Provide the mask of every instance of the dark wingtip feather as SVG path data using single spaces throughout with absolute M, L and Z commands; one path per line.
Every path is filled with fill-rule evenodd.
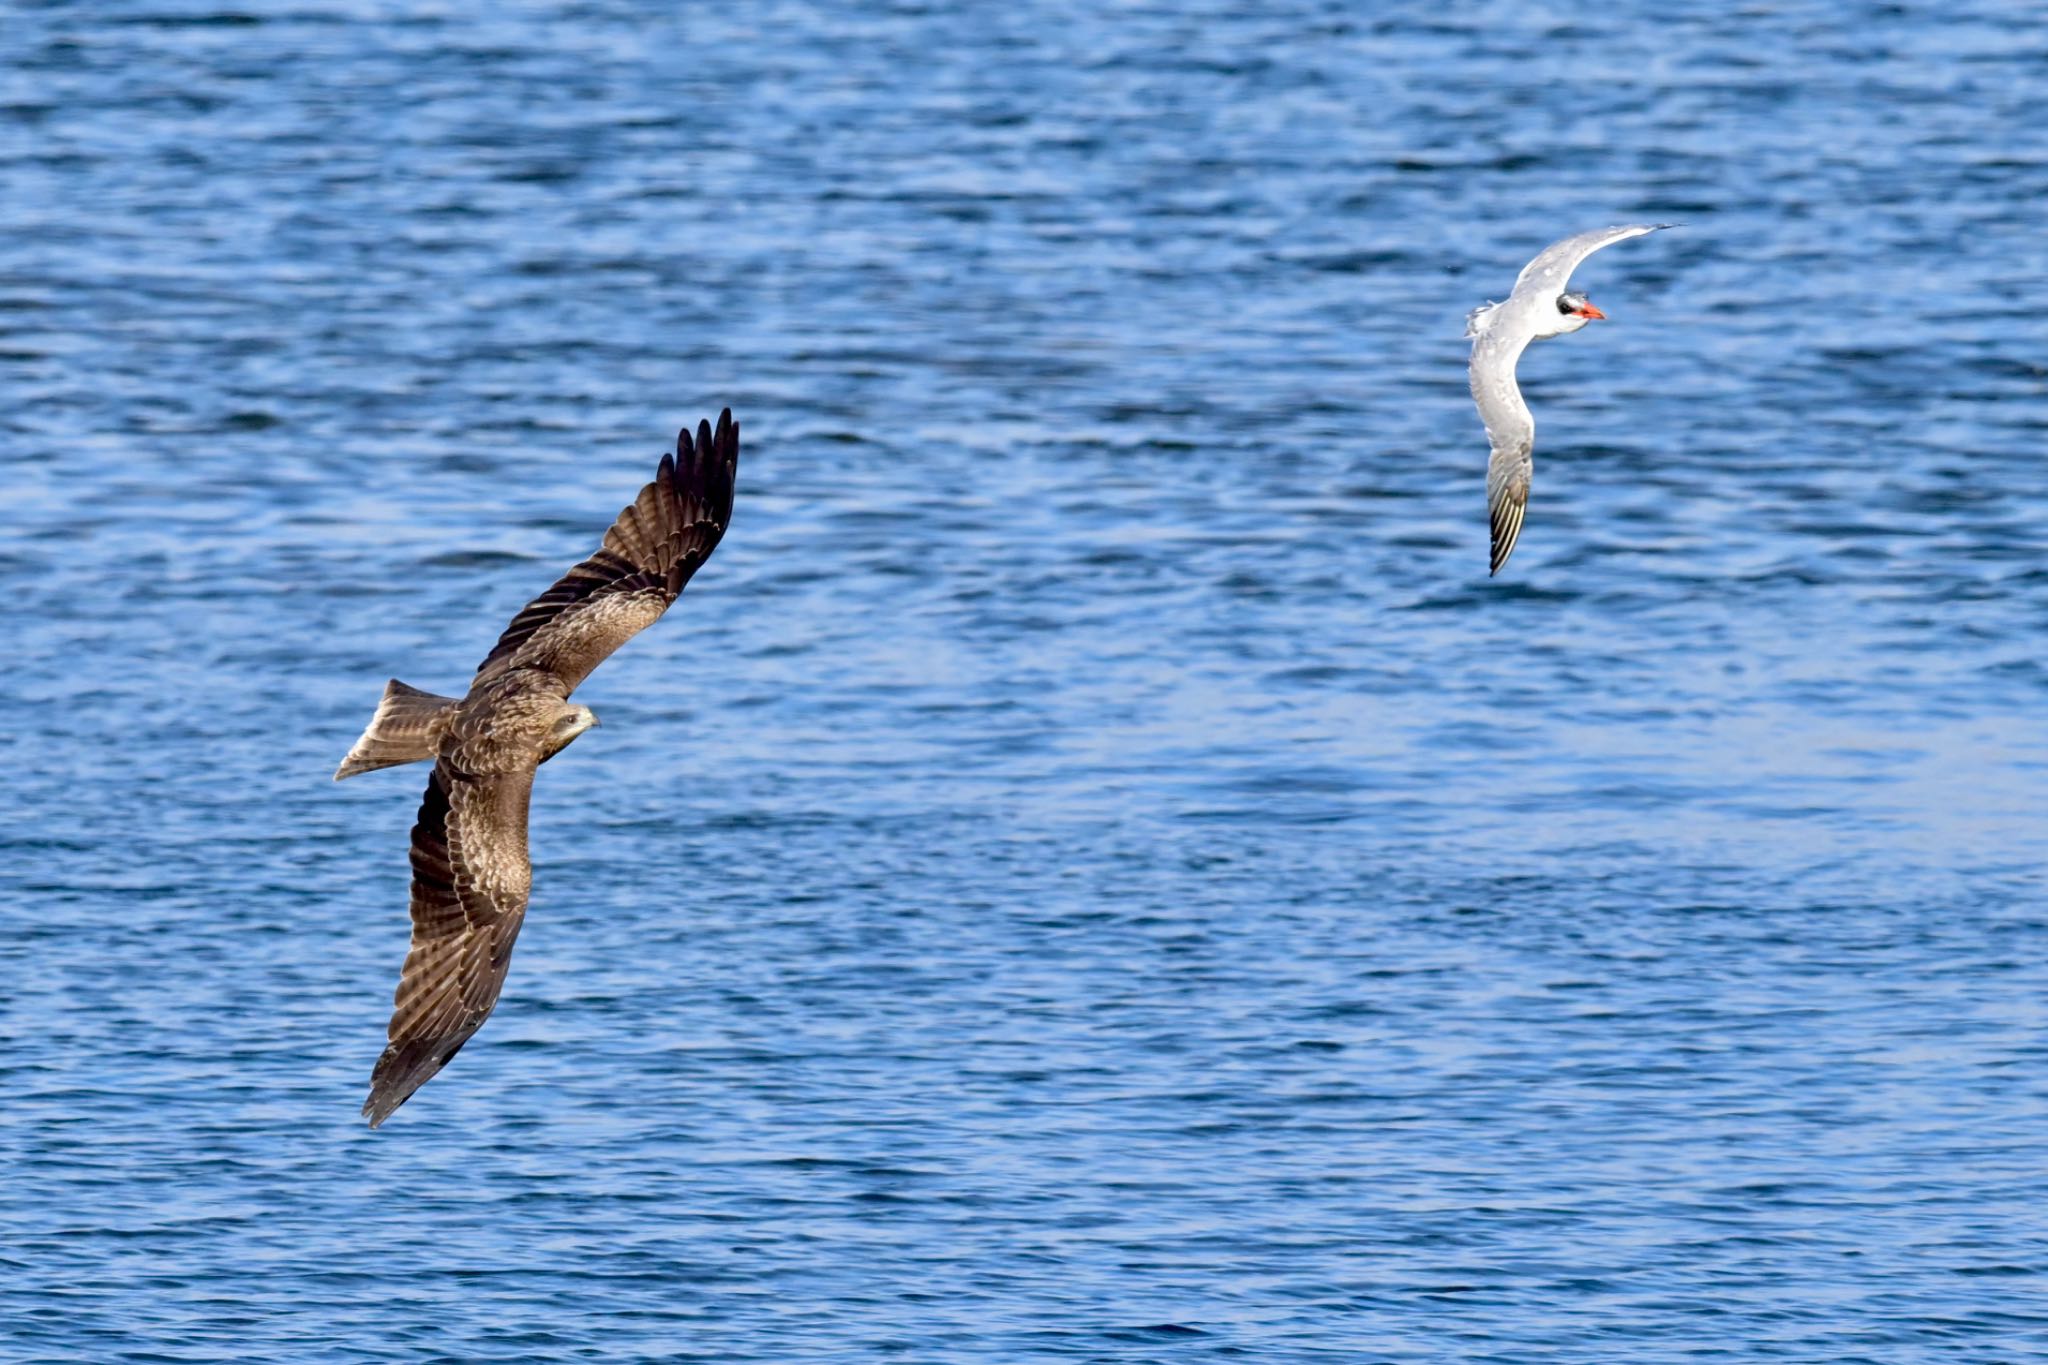
M 699 493 L 706 508 L 722 527 L 729 522 L 734 499 L 740 427 L 729 407 L 721 410 L 715 430 L 707 421 L 700 421 L 691 461 L 685 465 L 679 462 L 678 482 Z
M 416 1066 L 406 1064 L 401 1058 L 402 1049 L 395 1044 L 385 1050 L 374 1069 L 371 1090 L 360 1111 L 372 1129 L 378 1128 L 440 1067 L 436 1066 L 422 1075 L 410 1075 Z
M 365 1101 L 359 1113 L 368 1120 L 368 1126 L 373 1130 L 379 1128 L 403 1102 L 403 1098 L 398 1098 L 391 1093 L 383 1092 L 373 1089 L 372 1094 Z
M 728 406 L 720 411 L 716 428 L 707 420 L 699 420 L 694 435 L 686 425 L 679 433 L 674 466 L 674 482 L 678 493 L 697 492 L 722 523 L 729 518 L 739 443 L 739 425 Z
M 446 1038 L 431 1038 L 391 1044 L 380 1057 L 373 1071 L 371 1090 L 360 1111 L 372 1129 L 379 1127 L 423 1085 L 435 1076 L 462 1047 L 462 1041 L 443 1052 Z
M 1526 503 L 1508 497 L 1502 499 L 1492 510 L 1490 518 L 1491 546 L 1489 577 L 1496 576 L 1508 561 L 1518 541 Z

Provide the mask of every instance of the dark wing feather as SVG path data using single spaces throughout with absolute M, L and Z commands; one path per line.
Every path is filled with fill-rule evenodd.
M 716 547 L 731 517 L 740 429 L 728 410 L 721 413 L 716 431 L 701 421 L 693 445 L 687 427 L 679 434 L 675 457 L 664 456 L 655 479 L 621 512 L 596 554 L 579 564 L 516 616 L 479 669 L 472 686 L 516 668 L 535 668 L 554 674 L 570 692 L 619 646 L 660 617 Z
M 362 1110 L 375 1128 L 445 1064 L 486 1020 L 498 999 L 527 903 L 530 880 L 526 826 L 534 770 L 470 776 L 445 757 L 436 763 L 412 835 L 411 945 L 395 997 L 387 1048 L 374 1068 L 371 1093 Z
M 1512 553 L 1522 528 L 1533 470 L 1533 447 L 1531 439 L 1524 437 L 1493 448 L 1489 461 L 1487 483 L 1491 540 L 1489 576 L 1498 574 Z
M 1503 493 L 1490 509 L 1491 543 L 1489 576 L 1497 575 L 1509 558 L 1519 537 L 1525 514 L 1528 486 L 1526 482 Z

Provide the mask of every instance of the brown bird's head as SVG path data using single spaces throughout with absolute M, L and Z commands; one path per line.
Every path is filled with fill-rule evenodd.
M 563 702 L 558 713 L 549 728 L 542 742 L 542 752 L 540 761 L 544 762 L 564 749 L 584 732 L 600 724 L 598 717 L 591 709 L 585 706 Z

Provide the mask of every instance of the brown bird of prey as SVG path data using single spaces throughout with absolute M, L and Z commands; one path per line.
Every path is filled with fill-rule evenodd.
M 679 434 L 675 456 L 664 456 L 655 477 L 619 515 L 597 550 L 516 615 L 459 699 L 429 694 L 392 679 L 370 724 L 335 773 L 335 778 L 427 759 L 436 761 L 411 836 L 411 944 L 398 985 L 386 1048 L 375 1067 L 364 1113 L 374 1129 L 442 1068 L 484 1023 L 499 997 L 529 896 L 528 810 L 535 769 L 599 722 L 590 708 L 568 702 L 569 694 L 614 650 L 659 618 L 717 546 L 731 517 L 740 430 L 727 410 L 714 432 L 707 422 Z

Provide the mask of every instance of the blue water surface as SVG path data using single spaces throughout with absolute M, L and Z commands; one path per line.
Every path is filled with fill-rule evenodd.
M 2024 5 L 1748 4 L 941 4 L 106 0 L 12 5 L 0 19 L 0 555 L 0 1353 L 15 1361 L 1387 1362 L 2010 1361 L 2048 1354 L 2047 744 L 2048 26 Z M 579 692 L 605 719 L 537 783 L 534 901 L 501 1008 L 469 1048 L 381 1131 L 357 1118 L 407 938 L 405 850 L 422 771 L 328 781 L 389 678 L 457 691 L 511 613 L 592 546 L 680 426 L 731 405 L 746 431 L 735 526 L 678 606 Z M 1530 352 L 1522 373 L 1539 425 L 1535 497 L 1515 561 L 1487 580 L 1483 435 L 1465 389 L 1462 319 L 1555 236 L 1637 219 L 1685 226 L 1602 252 L 1576 279 L 1613 320 Z

